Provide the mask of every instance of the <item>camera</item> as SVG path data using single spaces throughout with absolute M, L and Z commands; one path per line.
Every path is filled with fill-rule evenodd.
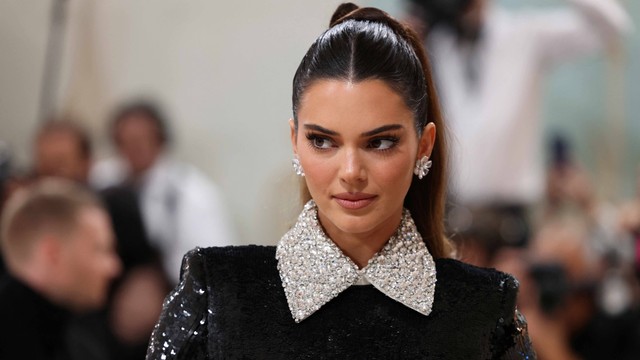
M 570 291 L 570 286 L 566 271 L 562 265 L 554 263 L 533 264 L 529 270 L 530 277 L 531 276 L 538 288 L 539 294 L 539 304 L 542 311 L 547 314 L 553 314 L 556 309 L 560 308 L 563 304 Z

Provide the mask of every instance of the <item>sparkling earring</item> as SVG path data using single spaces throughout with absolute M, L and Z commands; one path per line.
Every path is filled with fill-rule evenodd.
M 414 173 L 420 180 L 427 175 L 432 165 L 432 161 L 426 156 L 423 156 L 423 157 L 416 161 L 415 167 L 414 169 Z
M 292 163 L 294 171 L 296 175 L 304 177 L 305 175 L 304 171 L 300 163 L 299 159 L 297 155 L 294 155 L 296 156 L 292 159 Z

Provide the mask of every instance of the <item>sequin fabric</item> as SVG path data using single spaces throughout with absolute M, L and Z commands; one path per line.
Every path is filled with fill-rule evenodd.
M 515 331 L 511 330 L 513 341 L 513 345 L 507 348 L 504 354 L 499 358 L 502 360 L 535 360 L 537 357 L 528 333 L 528 325 L 524 316 L 518 309 L 516 309 L 513 320 Z
M 366 280 L 387 296 L 424 315 L 428 315 L 431 311 L 434 298 L 436 279 L 436 270 L 434 261 L 416 228 L 409 211 L 404 209 L 400 226 L 384 247 L 369 262 L 366 267 L 359 269 L 353 261 L 341 252 L 337 245 L 325 234 L 318 221 L 316 204 L 311 200 L 306 204 L 295 225 L 279 242 L 276 252 L 278 268 L 291 314 L 296 322 L 301 322 L 352 285 Z
M 190 339 L 198 337 L 202 332 L 206 331 L 206 311 L 199 311 L 207 307 L 206 286 L 200 280 L 203 274 L 192 274 L 192 266 L 199 265 L 189 261 L 183 261 L 181 272 L 182 281 L 165 299 L 161 316 L 153 331 L 147 352 L 147 359 L 153 359 L 164 360 L 177 358 L 180 353 L 188 348 L 187 343 Z M 185 259 L 198 259 L 201 249 L 197 248 L 186 254 Z M 189 298 L 183 295 L 189 293 Z M 193 360 L 197 357 L 189 357 Z
M 185 256 L 181 283 L 167 300 L 151 340 L 147 360 L 280 359 L 466 359 L 535 359 L 524 320 L 515 310 L 518 283 L 513 277 L 495 270 L 478 268 L 452 259 L 435 259 L 438 278 L 431 314 L 425 316 L 384 294 L 372 285 L 349 287 L 302 322 L 296 323 L 292 317 L 278 269 L 275 246 L 250 246 L 196 249 Z

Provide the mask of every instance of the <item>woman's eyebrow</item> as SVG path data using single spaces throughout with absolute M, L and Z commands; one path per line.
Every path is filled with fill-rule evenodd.
M 339 135 L 338 132 L 331 130 L 325 128 L 319 125 L 313 124 L 306 124 L 302 127 L 306 128 L 304 129 L 313 130 L 324 133 L 325 134 L 334 136 Z
M 366 137 L 372 136 L 386 131 L 393 130 L 403 129 L 404 127 L 403 125 L 399 124 L 391 124 L 389 125 L 385 125 L 369 131 L 362 133 L 361 136 Z
M 385 125 L 363 133 L 360 136 L 365 137 L 373 136 L 377 134 L 382 133 L 386 131 L 393 130 L 404 129 L 404 126 L 400 124 L 392 124 L 388 125 Z M 313 130 L 329 135 L 336 136 L 340 134 L 335 131 L 325 128 L 319 125 L 313 124 L 305 124 L 303 127 L 308 130 Z

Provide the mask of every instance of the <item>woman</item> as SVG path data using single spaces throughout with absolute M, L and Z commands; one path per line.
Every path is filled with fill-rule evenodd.
M 147 359 L 233 359 L 402 358 L 446 359 L 533 358 L 523 322 L 515 310 L 517 283 L 511 276 L 491 270 L 479 269 L 447 258 L 453 252 L 443 233 L 446 148 L 443 125 L 429 67 L 421 45 L 413 33 L 380 10 L 343 4 L 334 12 L 330 28 L 317 39 L 303 59 L 294 78 L 291 129 L 295 172 L 304 177 L 310 197 L 296 223 L 276 247 L 240 247 L 197 249 L 186 255 L 181 284 L 169 297 L 151 341 Z

